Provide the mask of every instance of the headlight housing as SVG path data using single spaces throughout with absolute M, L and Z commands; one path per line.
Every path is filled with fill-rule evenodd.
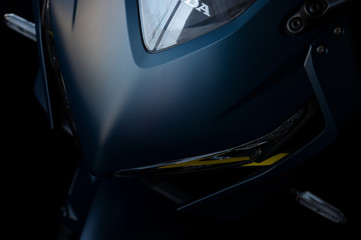
M 156 52 L 188 41 L 226 24 L 234 19 L 244 12 L 256 0 L 139 0 L 140 18 L 141 20 L 143 39 L 146 49 L 150 52 Z

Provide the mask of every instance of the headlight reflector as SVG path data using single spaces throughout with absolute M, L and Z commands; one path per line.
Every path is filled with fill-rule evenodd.
M 141 21 L 144 44 L 149 52 L 156 52 L 179 44 L 190 40 L 226 24 L 244 12 L 256 0 L 139 0 L 140 15 Z

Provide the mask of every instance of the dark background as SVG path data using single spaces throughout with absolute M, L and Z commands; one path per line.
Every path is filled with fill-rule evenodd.
M 2 186 L 1 199 L 3 203 L 4 210 L 2 215 L 5 221 L 2 228 L 15 236 L 7 239 L 19 239 L 24 236 L 28 239 L 52 239 L 51 237 L 57 229 L 58 210 L 64 198 L 78 155 L 74 154 L 74 146 L 68 142 L 67 136 L 60 132 L 52 131 L 49 127 L 47 117 L 33 94 L 33 88 L 38 68 L 38 59 L 36 43 L 7 28 L 2 18 L 4 13 L 14 13 L 29 20 L 33 20 L 31 0 L 2 0 L 0 4 L 0 49 L 2 60 L 0 69 L 1 75 L 1 97 L 2 109 L 1 113 L 2 139 L 1 149 L 2 153 L 1 162 L 6 163 L 1 166 L 2 178 Z
M 4 23 L 0 20 L 0 47 L 2 59 L 1 68 L 1 100 L 2 105 L 1 118 L 3 131 L 1 148 L 2 152 L 2 188 L 1 194 L 2 204 L 6 214 L 2 216 L 5 221 L 4 230 L 10 231 L 14 237 L 8 239 L 17 239 L 18 234 L 25 235 L 29 238 L 44 239 L 52 239 L 57 228 L 58 209 L 62 202 L 71 177 L 72 171 L 77 159 L 73 146 L 67 142 L 67 138 L 62 133 L 51 131 L 48 125 L 46 115 L 42 110 L 33 93 L 33 88 L 38 66 L 37 52 L 35 43 L 6 28 Z M 219 232 L 232 230 L 234 239 L 240 239 L 243 232 L 251 233 L 250 228 L 257 235 L 262 232 L 267 236 L 278 237 L 296 238 L 301 236 L 310 238 L 314 236 L 333 237 L 342 237 L 342 239 L 356 239 L 360 237 L 360 185 L 360 117 L 357 117 L 348 129 L 342 133 L 336 142 L 324 151 L 317 155 L 306 165 L 297 171 L 288 186 L 293 186 L 302 190 L 309 190 L 343 211 L 348 219 L 346 225 L 336 224 L 328 221 L 305 208 L 295 203 L 295 199 L 286 189 L 282 189 L 269 199 L 247 219 L 234 222 L 215 222 L 211 219 L 205 221 L 200 229 L 208 229 L 204 226 L 217 227 Z M 31 0 L 2 0 L 0 4 L 0 15 L 12 12 L 32 21 Z

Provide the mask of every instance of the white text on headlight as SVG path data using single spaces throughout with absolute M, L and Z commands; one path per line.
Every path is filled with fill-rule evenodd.
M 200 3 L 199 0 L 181 0 L 179 1 L 183 2 L 193 8 L 207 16 L 210 17 L 209 8 L 209 6 L 203 3 Z

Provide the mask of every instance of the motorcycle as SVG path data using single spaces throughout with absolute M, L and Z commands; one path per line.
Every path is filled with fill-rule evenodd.
M 247 216 L 261 205 L 272 193 L 287 185 L 295 170 L 301 166 L 313 164 L 309 160 L 334 142 L 342 131 L 361 113 L 360 81 L 357 36 L 358 27 L 354 20 L 357 15 L 357 0 L 305 0 L 288 1 L 266 0 L 229 0 L 225 1 L 195 0 L 151 0 L 125 1 L 33 0 L 34 24 L 13 14 L 4 15 L 8 26 L 37 43 L 40 64 L 34 90 L 41 106 L 47 114 L 50 128 L 65 131 L 79 149 L 81 157 L 59 214 L 59 221 L 63 224 L 58 239 L 189 239 L 189 224 L 197 225 L 188 216 L 206 216 L 212 219 L 237 219 Z M 310 192 L 294 190 L 297 201 L 333 222 L 345 224 L 346 218 L 341 211 Z

